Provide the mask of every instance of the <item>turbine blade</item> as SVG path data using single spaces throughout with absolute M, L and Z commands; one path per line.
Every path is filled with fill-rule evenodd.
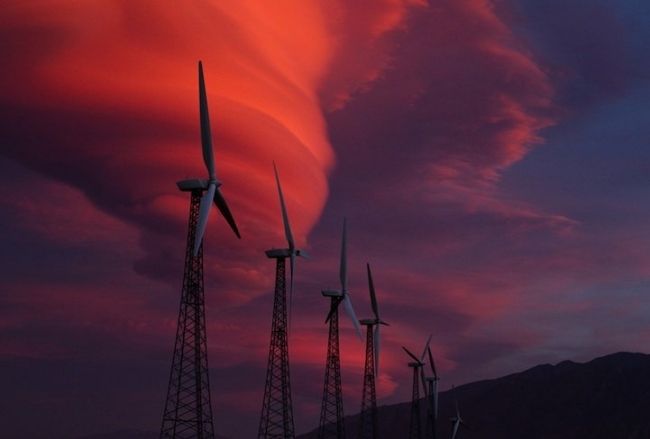
M 203 157 L 210 179 L 216 179 L 216 173 L 212 145 L 212 140 L 207 98 L 202 65 L 202 61 L 199 61 L 199 94 L 200 116 L 200 122 L 201 138 Z
M 347 271 L 347 236 L 346 221 L 345 217 L 343 222 L 342 241 L 341 247 L 340 270 L 340 277 L 341 287 L 343 292 L 347 291 L 347 284 L 348 280 Z
M 434 359 L 429 346 L 427 349 L 427 350 L 429 358 L 431 370 L 435 379 L 438 379 L 438 375 L 436 369 Z
M 335 312 L 337 311 L 340 304 L 343 300 L 343 299 L 338 298 L 340 299 L 336 299 L 331 303 L 330 310 L 324 323 L 328 323 Z
M 432 338 L 432 334 L 430 334 L 428 338 L 425 346 L 421 356 L 420 358 L 420 362 L 423 362 L 426 355 L 427 351 L 429 348 L 430 342 Z
M 239 232 L 233 216 L 229 209 L 225 199 L 220 191 L 217 187 L 213 197 L 213 199 L 215 204 L 231 228 L 237 237 L 241 240 L 241 236 Z
M 419 362 L 419 360 L 413 353 L 409 351 L 406 347 L 402 346 L 402 348 L 407 354 L 408 355 L 413 359 L 414 359 L 415 362 Z
M 376 319 L 380 320 L 379 319 L 378 307 L 376 297 L 375 290 L 369 263 L 367 263 L 367 271 L 369 287 L 372 308 Z
M 359 322 L 354 311 L 350 297 L 348 293 L 344 293 L 343 301 L 345 310 L 347 314 L 351 320 L 360 339 L 363 340 L 363 338 Z
M 216 184 L 213 182 L 209 184 L 208 189 L 203 195 L 200 200 L 199 215 L 195 237 L 193 252 L 194 257 L 198 255 L 198 251 L 201 244 L 206 229 L 210 211 L 212 204 L 211 200 L 214 196 L 216 189 Z
M 452 439 L 454 439 L 456 438 L 459 426 L 459 421 L 454 421 L 453 431 L 452 435 Z
M 290 250 L 293 251 L 295 247 L 294 241 L 290 225 L 287 211 L 284 198 L 277 169 L 275 162 L 273 162 L 274 172 L 278 190 L 281 207 L 283 221 L 285 232 L 285 236 L 287 240 L 288 244 Z

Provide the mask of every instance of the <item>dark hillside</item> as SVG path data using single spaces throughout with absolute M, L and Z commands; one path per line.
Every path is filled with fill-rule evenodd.
M 618 353 L 595 359 L 586 363 L 563 362 L 556 365 L 541 365 L 522 372 L 491 380 L 476 382 L 457 387 L 456 392 L 463 417 L 471 429 L 463 430 L 460 439 L 486 438 L 515 439 L 633 439 L 650 438 L 650 355 L 629 353 Z M 379 416 L 382 439 L 405 438 L 408 434 L 409 403 L 380 407 Z M 449 391 L 440 395 L 441 409 L 439 427 L 439 438 L 450 438 L 450 426 L 449 419 L 453 414 L 453 398 Z M 347 438 L 352 439 L 357 437 L 358 414 L 346 418 Z M 299 437 L 305 439 L 317 438 L 315 431 Z

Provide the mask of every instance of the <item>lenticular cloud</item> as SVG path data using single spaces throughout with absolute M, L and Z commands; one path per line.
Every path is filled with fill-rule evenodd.
M 279 238 L 280 227 L 266 227 L 279 221 L 272 183 L 271 161 L 275 159 L 283 175 L 288 205 L 300 210 L 294 225 L 298 241 L 302 242 L 320 215 L 328 194 L 327 175 L 334 162 L 322 110 L 343 105 L 350 95 L 377 76 L 387 61 L 385 36 L 402 22 L 410 2 L 374 2 L 372 8 L 352 6 L 345 2 L 311 2 L 216 1 L 184 4 L 182 8 L 172 8 L 155 1 L 136 2 L 116 1 L 82 3 L 65 0 L 56 0 L 37 3 L 12 2 L 3 8 L 4 32 L 14 44 L 4 47 L 4 57 L 11 65 L 1 73 L 3 81 L 30 85 L 5 91 L 0 103 L 10 119 L 7 123 L 10 142 L 3 153 L 48 176 L 80 188 L 96 207 L 140 227 L 145 256 L 136 266 L 143 274 L 165 278 L 166 272 L 158 255 L 170 250 L 169 234 L 184 232 L 186 201 L 173 185 L 178 179 L 203 176 L 198 130 L 196 61 L 204 60 L 213 126 L 216 160 L 223 189 L 245 237 L 255 236 L 253 247 Z M 243 267 L 252 252 L 226 239 L 226 226 L 211 227 L 207 235 L 219 235 L 236 266 Z M 364 53 L 363 63 L 351 62 L 352 53 Z M 234 268 L 220 265 L 222 273 Z

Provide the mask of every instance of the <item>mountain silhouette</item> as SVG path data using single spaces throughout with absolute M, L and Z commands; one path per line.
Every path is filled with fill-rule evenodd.
M 525 371 L 490 380 L 479 381 L 456 387 L 454 391 L 440 393 L 440 412 L 438 424 L 438 439 L 451 438 L 451 418 L 454 414 L 454 396 L 458 399 L 462 417 L 469 427 L 458 432 L 458 439 L 633 439 L 650 438 L 650 355 L 635 353 L 615 353 L 584 363 L 565 361 L 555 365 L 540 365 Z M 379 407 L 379 428 L 382 439 L 398 439 L 408 437 L 410 402 Z M 356 439 L 358 432 L 358 414 L 346 417 L 347 439 Z M 317 439 L 317 429 L 299 437 L 299 439 Z

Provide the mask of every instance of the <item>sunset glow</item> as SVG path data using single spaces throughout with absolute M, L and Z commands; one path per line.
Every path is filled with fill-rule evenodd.
M 13 382 L 35 380 L 26 388 L 9 386 L 13 407 L 0 406 L 0 411 L 22 420 L 37 409 L 58 436 L 73 437 L 125 428 L 158 429 L 178 311 L 189 200 L 174 184 L 184 178 L 206 178 L 200 147 L 196 67 L 201 59 L 205 70 L 218 178 L 243 237 L 236 240 L 222 217 L 212 215 L 206 236 L 205 261 L 208 342 L 216 432 L 230 438 L 249 437 L 257 430 L 268 350 L 274 267 L 263 251 L 285 245 L 272 162 L 278 165 L 296 242 L 311 258 L 298 260 L 290 348 L 297 432 L 303 433 L 317 427 L 326 345 L 328 304 L 319 291 L 337 287 L 340 230 L 343 217 L 348 219 L 351 296 L 360 319 L 371 315 L 364 263 L 371 262 L 384 318 L 392 325 L 383 330 L 382 367 L 378 387 L 380 405 L 406 400 L 410 394 L 410 377 L 401 344 L 418 349 L 430 332 L 444 390 L 456 383 L 496 376 L 543 362 L 583 359 L 619 350 L 647 351 L 650 335 L 647 322 L 650 258 L 647 107 L 649 67 L 641 40 L 649 37 L 646 5 L 596 0 L 590 20 L 580 21 L 580 2 L 459 0 L 292 1 L 216 0 L 169 5 L 156 0 L 6 1 L 0 13 L 4 67 L 0 70 L 2 121 L 0 224 L 4 230 L 0 286 L 0 367 Z M 364 349 L 348 321 L 341 316 L 341 356 L 346 415 L 359 411 Z M 28 437 L 47 438 L 49 431 L 34 425 Z M 67 410 L 79 413 L 79 423 L 59 416 Z

